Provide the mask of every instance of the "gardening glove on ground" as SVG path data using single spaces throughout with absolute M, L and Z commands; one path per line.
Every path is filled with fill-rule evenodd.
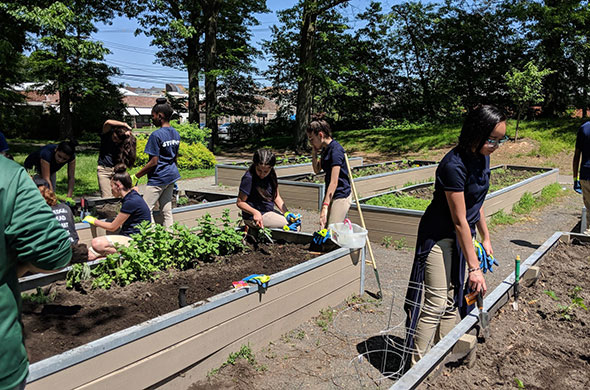
M 82 221 L 82 222 L 92 224 L 90 225 L 94 225 L 97 218 L 87 215 Z
M 331 237 L 330 231 L 327 229 L 323 229 L 321 230 L 313 233 L 313 242 L 318 245 L 321 245 L 328 241 Z
M 574 191 L 580 194 L 582 194 L 582 190 L 580 181 L 578 180 L 574 180 L 574 183 L 573 187 Z
M 488 270 L 493 273 L 493 265 L 499 266 L 499 264 L 496 259 L 492 255 L 488 255 L 480 242 L 474 239 L 473 242 L 475 251 L 477 255 L 480 262 L 480 267 L 485 275 Z

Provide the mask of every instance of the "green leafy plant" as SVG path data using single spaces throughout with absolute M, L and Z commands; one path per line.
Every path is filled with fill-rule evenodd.
M 569 321 L 572 319 L 572 315 L 575 315 L 574 310 L 579 307 L 584 310 L 588 310 L 583 300 L 584 299 L 579 296 L 579 292 L 583 289 L 579 286 L 575 286 L 569 296 L 571 298 L 571 302 L 567 305 L 558 305 L 559 314 L 566 320 Z
M 69 289 L 75 288 L 77 289 L 81 287 L 82 282 L 91 278 L 91 269 L 88 263 L 79 263 L 73 265 L 66 275 L 66 288 Z
M 266 228 L 260 228 L 258 231 L 258 240 L 264 242 L 266 242 L 270 240 L 268 239 L 272 239 L 272 230 L 268 228 L 264 227 Z
M 330 308 L 326 308 L 328 309 L 324 309 L 320 310 L 320 315 L 316 320 L 316 324 L 325 332 L 327 332 L 329 325 L 332 323 L 334 315 L 334 311 Z
M 180 206 L 186 205 L 189 201 L 188 197 L 182 196 L 184 197 L 179 197 L 177 201 L 177 205 Z
M 389 248 L 392 244 L 392 237 L 390 236 L 384 236 L 382 240 L 382 245 L 386 247 L 384 248 Z
M 398 194 L 394 193 L 392 194 L 387 194 L 373 198 L 369 199 L 366 204 L 385 207 L 406 209 L 417 210 L 426 210 L 432 199 L 426 199 L 416 198 L 412 196 L 404 194 Z
M 215 156 L 201 143 L 197 143 L 191 144 L 181 141 L 178 154 L 177 163 L 178 168 L 183 169 L 200 169 L 211 168 L 215 166 L 216 162 Z M 148 161 L 149 157 L 144 151 L 145 147 L 147 144 L 147 139 L 137 139 L 136 148 L 137 156 L 136 165 L 139 166 L 145 165 Z
M 518 378 L 514 378 L 518 389 L 525 389 L 524 383 Z
M 210 136 L 211 130 L 205 127 L 200 128 L 198 123 L 191 123 L 187 121 L 180 123 L 175 120 L 170 122 L 171 126 L 175 128 L 178 132 L 183 142 L 190 145 L 199 143 L 205 145 L 205 139 Z
M 50 303 L 54 301 L 56 296 L 56 292 L 52 292 L 48 294 L 44 292 L 41 287 L 37 287 L 36 292 L 31 294 L 24 293 L 20 296 L 23 302 L 29 302 L 35 304 L 45 304 Z
M 217 374 L 221 368 L 230 365 L 235 365 L 239 359 L 244 359 L 258 371 L 262 371 L 266 370 L 266 366 L 262 365 L 258 365 L 256 361 L 255 356 L 249 344 L 245 345 L 242 345 L 239 351 L 230 353 L 227 360 L 219 368 L 211 370 L 208 374 L 208 376 L 212 376 Z
M 397 240 L 394 240 L 395 249 L 396 249 L 400 250 L 405 248 L 407 245 L 407 243 L 405 237 L 403 237 Z
M 550 290 L 548 290 L 542 291 L 551 298 L 556 301 L 560 300 L 559 299 L 556 295 L 554 291 Z

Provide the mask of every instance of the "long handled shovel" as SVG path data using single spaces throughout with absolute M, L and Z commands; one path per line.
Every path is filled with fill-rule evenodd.
M 348 158 L 346 153 L 344 154 L 345 160 L 348 171 L 351 186 L 361 221 L 362 227 L 366 229 L 366 227 L 361 207 L 355 185 L 351 169 Z M 370 241 L 367 237 L 367 244 L 370 256 L 376 279 L 378 285 L 379 291 L 377 295 L 378 299 L 382 299 L 382 289 L 378 272 L 374 256 L 371 245 Z

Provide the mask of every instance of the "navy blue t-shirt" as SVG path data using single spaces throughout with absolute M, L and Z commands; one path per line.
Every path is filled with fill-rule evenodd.
M 590 121 L 583 124 L 579 129 L 577 135 L 575 148 L 581 150 L 581 165 L 579 174 L 580 180 L 590 180 Z
M 135 190 L 131 190 L 122 200 L 121 212 L 129 215 L 128 219 L 123 224 L 120 230 L 119 234 L 129 236 L 132 234 L 139 233 L 139 229 L 135 227 L 144 221 L 151 221 L 151 214 L 149 208 L 143 199 Z
M 118 156 L 120 148 L 120 145 L 114 142 L 112 138 L 113 131 L 112 130 L 105 133 L 101 134 L 101 143 L 99 151 L 98 165 L 105 167 L 114 167 L 116 164 L 116 160 Z
M 5 137 L 3 133 L 1 131 L 0 134 L 0 153 L 3 152 L 5 152 L 9 150 L 9 147 Z
M 267 175 L 264 179 L 260 179 L 256 174 L 252 175 L 249 170 L 242 177 L 239 191 L 244 193 L 247 197 L 246 203 L 263 214 L 274 210 L 274 200 L 272 187 L 272 183 L 270 179 L 270 175 Z M 251 219 L 254 217 L 249 213 L 243 211 L 243 219 Z M 272 201 L 268 201 L 262 196 L 261 191 Z
M 333 196 L 333 199 L 347 198 L 351 192 L 350 182 L 347 168 L 345 160 L 345 152 L 343 148 L 336 140 L 332 140 L 322 151 L 321 158 L 321 167 L 325 174 L 326 192 L 331 180 L 332 167 L 336 166 L 340 166 L 340 170 L 337 187 Z
M 419 231 L 419 237 L 424 235 L 437 241 L 441 239 L 454 237 L 454 227 L 445 191 L 458 192 L 463 192 L 465 201 L 467 221 L 472 228 L 480 218 L 480 211 L 488 191 L 490 174 L 489 161 L 489 156 L 468 154 L 456 147 L 442 159 L 436 171 L 435 189 L 432 202 L 427 208 L 420 222 Z
M 26 159 L 23 166 L 27 169 L 35 168 L 38 173 L 41 174 L 41 160 L 49 162 L 50 166 L 50 173 L 58 172 L 62 167 L 75 159 L 75 154 L 70 157 L 70 159 L 62 163 L 58 163 L 55 159 L 55 152 L 58 146 L 54 144 L 49 144 L 30 154 Z
M 148 180 L 147 184 L 153 186 L 164 186 L 172 183 L 178 180 L 180 176 L 176 163 L 180 142 L 180 134 L 172 127 L 162 127 L 151 134 L 146 145 L 144 152 L 151 157 L 158 156 L 158 162 L 156 167 L 148 173 Z

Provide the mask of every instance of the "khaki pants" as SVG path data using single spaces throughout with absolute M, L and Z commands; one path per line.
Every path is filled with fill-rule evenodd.
M 580 180 L 581 188 L 582 186 L 583 201 L 587 211 L 587 219 L 590 212 L 590 180 Z M 589 223 L 587 228 L 584 232 L 585 235 L 590 235 L 590 225 Z
M 416 351 L 412 357 L 412 364 L 414 364 L 424 356 L 430 349 L 434 345 L 453 329 L 456 323 L 457 311 L 453 304 L 454 287 L 451 282 L 451 274 L 452 254 L 455 245 L 453 239 L 443 239 L 436 243 L 427 257 L 426 264 L 424 286 L 424 302 L 420 314 L 414 338 Z
M 330 224 L 342 222 L 346 219 L 347 214 L 352 203 L 352 192 L 347 198 L 333 199 L 331 203 L 328 211 L 327 220 L 327 224 L 326 229 Z
M 97 171 L 98 183 L 100 192 L 102 198 L 109 198 L 113 197 L 110 182 L 114 171 L 112 167 L 105 167 L 98 164 Z
M 283 228 L 284 225 L 287 225 L 287 221 L 285 217 L 277 212 L 272 211 L 263 214 L 263 223 L 265 228 Z M 256 227 L 253 220 L 244 220 L 245 224 L 251 227 Z
M 172 203 L 174 183 L 170 183 L 169 185 L 163 186 L 154 186 L 146 185 L 144 191 L 143 198 L 152 212 L 156 203 L 159 203 L 160 212 L 163 214 L 163 226 L 168 227 L 172 226 L 173 222 Z M 153 212 L 151 218 L 152 223 L 154 223 Z

